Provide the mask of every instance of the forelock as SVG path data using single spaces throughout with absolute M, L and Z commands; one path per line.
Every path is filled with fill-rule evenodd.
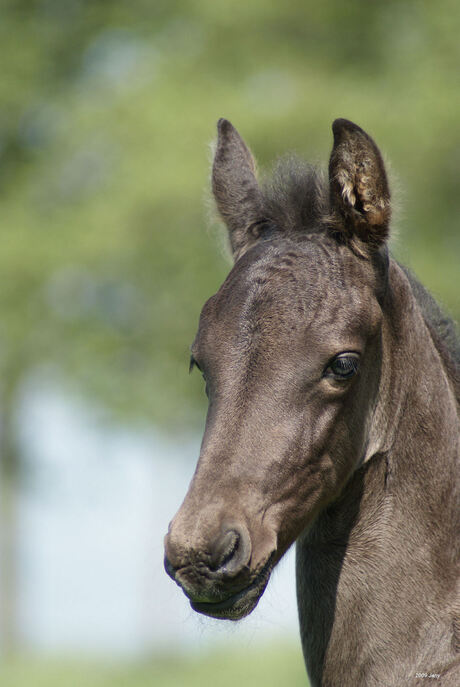
M 263 205 L 268 219 L 278 227 L 279 231 L 289 235 L 297 233 L 318 233 L 324 231 L 324 226 L 330 215 L 329 185 L 323 171 L 301 160 L 295 156 L 288 156 L 280 159 L 274 169 L 272 176 L 264 182 L 262 189 L 263 195 Z

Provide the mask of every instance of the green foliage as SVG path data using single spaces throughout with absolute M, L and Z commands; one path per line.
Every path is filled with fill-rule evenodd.
M 108 687 L 235 687 L 254 687 L 259 684 L 268 687 L 277 687 L 284 684 L 290 687 L 309 687 L 300 649 L 288 646 L 270 646 L 262 649 L 219 651 L 203 657 L 170 656 L 140 663 L 108 665 L 97 663 L 83 663 L 35 659 L 8 660 L 0 665 L 0 680 L 3 687 Z
M 219 116 L 231 118 L 264 166 L 285 150 L 296 150 L 309 159 L 326 161 L 331 145 L 330 122 L 339 115 L 353 119 L 372 133 L 392 164 L 402 207 L 394 249 L 457 317 L 460 313 L 458 298 L 460 128 L 458 122 L 460 91 L 458 81 L 460 8 L 456 0 L 372 3 L 360 0 L 321 3 L 297 0 L 286 5 L 273 0 L 228 3 L 221 0 L 130 1 L 111 0 L 13 0 L 4 4 L 0 25 L 2 76 L 0 83 L 0 208 L 2 216 L 0 263 L 0 372 L 13 383 L 37 365 L 89 394 L 98 396 L 118 413 L 185 427 L 202 415 L 204 396 L 198 376 L 187 376 L 188 353 L 202 304 L 217 288 L 230 266 L 221 248 L 223 242 L 209 218 L 207 195 L 210 142 Z

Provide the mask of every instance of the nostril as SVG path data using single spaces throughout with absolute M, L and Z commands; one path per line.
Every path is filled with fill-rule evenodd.
M 239 536 L 237 532 L 232 530 L 225 533 L 218 541 L 211 558 L 211 567 L 213 570 L 217 570 L 225 566 L 226 563 L 230 562 L 237 550 L 239 542 Z
M 224 533 L 217 541 L 214 546 L 214 550 L 211 556 L 211 569 L 231 577 L 239 573 L 249 560 L 251 552 L 251 546 L 248 534 L 242 530 L 231 529 Z

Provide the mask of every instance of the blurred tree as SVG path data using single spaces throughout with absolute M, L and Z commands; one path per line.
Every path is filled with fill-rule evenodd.
M 460 7 L 452 0 L 440 7 L 428 1 L 373 3 L 364 1 L 316 3 L 296 0 L 287 7 L 274 0 L 234 3 L 211 0 L 131 0 L 12 0 L 4 2 L 0 18 L 0 202 L 3 220 L 0 259 L 1 482 L 2 490 L 0 620 L 4 647 L 15 643 L 15 510 L 12 486 L 20 477 L 20 458 L 16 438 L 17 409 L 23 382 L 32 371 L 43 370 L 43 374 L 99 398 L 120 416 L 170 424 L 177 432 L 195 423 L 204 410 L 199 379 L 187 379 L 188 346 L 193 337 L 200 307 L 224 277 L 228 265 L 215 235 L 209 236 L 203 192 L 208 174 L 207 144 L 214 134 L 214 122 L 221 116 L 231 117 L 263 163 L 289 148 L 325 161 L 330 147 L 330 122 L 337 116 L 347 116 L 369 129 L 392 160 L 405 190 L 405 238 L 395 250 L 406 255 L 425 282 L 458 315 L 459 194 L 457 186 L 460 155 L 458 64 Z

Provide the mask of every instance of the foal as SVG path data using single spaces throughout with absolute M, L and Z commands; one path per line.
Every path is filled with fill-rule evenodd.
M 390 195 L 382 157 L 373 140 L 355 124 L 341 118 L 333 123 L 334 142 L 327 180 L 319 171 L 291 160 L 279 168 L 270 184 L 262 188 L 256 180 L 254 158 L 230 122 L 220 119 L 212 180 L 217 207 L 227 226 L 235 264 L 223 285 L 204 305 L 190 360 L 205 376 L 209 407 L 199 461 L 192 483 L 166 537 L 166 570 L 184 590 L 194 610 L 217 618 L 238 619 L 252 612 L 264 590 L 273 568 L 293 542 L 297 540 L 297 588 L 302 646 L 312 687 L 427 685 L 426 675 L 446 687 L 460 686 L 459 505 L 459 348 L 452 323 L 445 319 L 433 299 L 406 270 L 389 257 L 387 246 L 390 218 Z

